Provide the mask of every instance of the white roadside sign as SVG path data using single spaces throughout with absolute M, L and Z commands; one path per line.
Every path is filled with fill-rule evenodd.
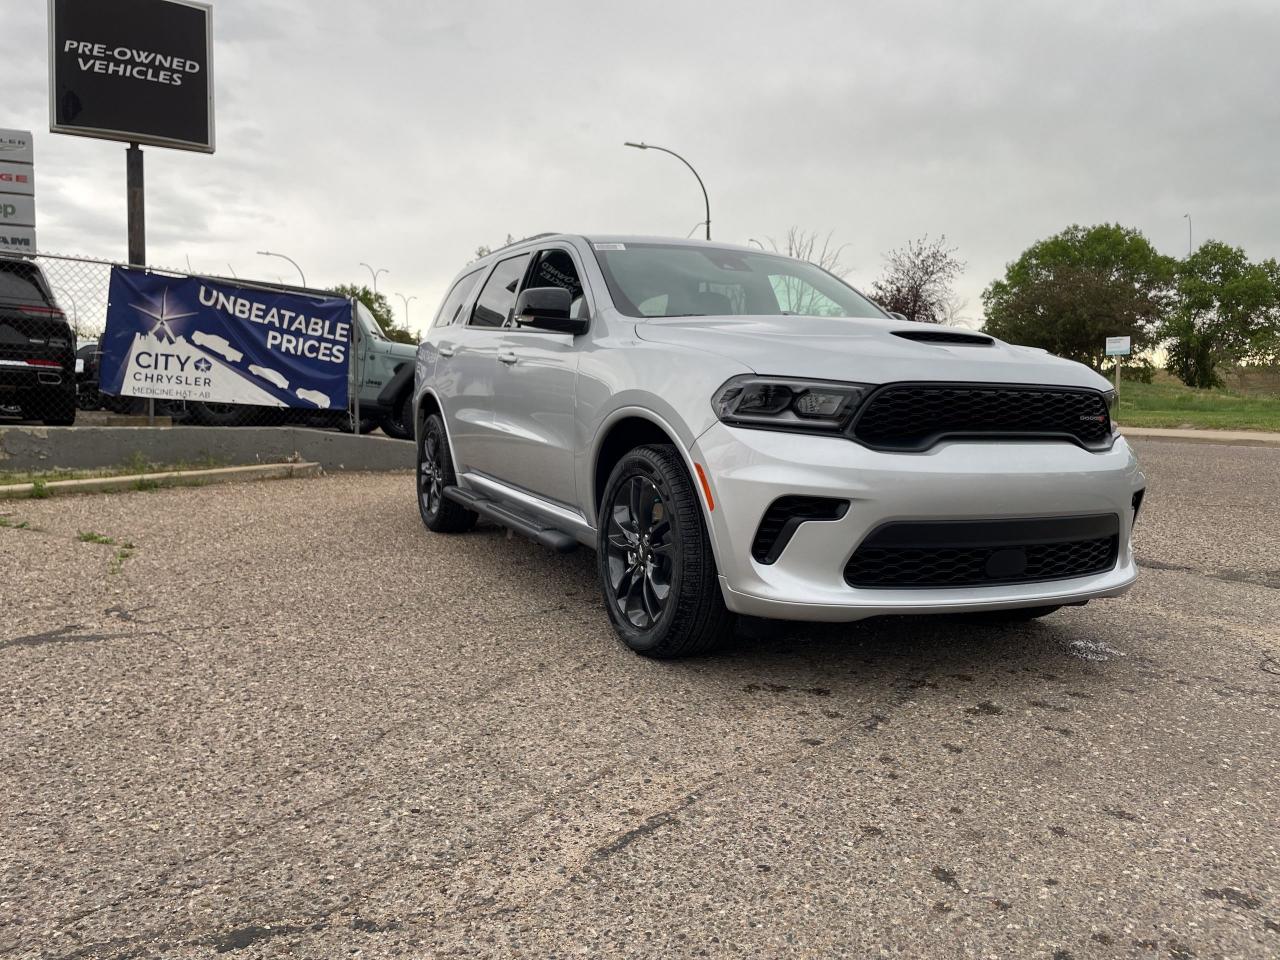
M 9 252 L 35 253 L 36 249 L 33 149 L 33 140 L 31 131 L 0 129 L 0 251 Z
M 0 129 L 0 160 L 22 163 L 29 165 L 33 164 L 33 143 L 31 131 L 22 130 Z
M 1127 336 L 1106 337 L 1106 356 L 1127 356 L 1131 354 L 1131 338 Z
M 30 196 L 34 194 L 34 177 L 32 165 L 12 162 L 3 159 L 3 154 L 0 154 L 0 192 L 24 195 Z

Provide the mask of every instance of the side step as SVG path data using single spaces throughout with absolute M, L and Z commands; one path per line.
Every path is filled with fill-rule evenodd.
M 566 532 L 546 525 L 539 520 L 518 512 L 510 507 L 456 486 L 446 486 L 443 490 L 444 497 L 542 545 L 560 553 L 571 552 L 579 546 L 578 541 Z

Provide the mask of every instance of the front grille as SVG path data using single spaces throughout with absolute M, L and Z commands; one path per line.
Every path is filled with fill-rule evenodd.
M 1051 438 L 1070 439 L 1090 449 L 1106 448 L 1111 438 L 1111 423 L 1103 394 L 1095 390 L 992 385 L 942 384 L 893 384 L 875 391 L 853 422 L 852 435 L 861 442 L 877 449 L 910 451 L 924 450 L 945 437 L 978 437 Z
M 1081 517 L 993 521 L 901 522 L 883 525 L 864 540 L 847 563 L 844 573 L 846 582 L 853 587 L 891 589 L 964 587 L 1058 580 L 1104 572 L 1114 567 L 1118 554 L 1119 517 L 1114 514 Z
M 787 496 L 775 500 L 767 510 L 757 530 L 752 547 L 752 556 L 760 563 L 771 564 L 777 560 L 801 523 L 809 521 L 833 521 L 842 518 L 848 510 L 849 501 L 840 499 L 803 496 Z

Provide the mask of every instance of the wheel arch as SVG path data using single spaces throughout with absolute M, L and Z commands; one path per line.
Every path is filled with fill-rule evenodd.
M 677 450 L 698 499 L 713 551 L 718 551 L 707 503 L 698 479 L 697 467 L 688 448 L 679 438 L 679 432 L 669 423 L 655 412 L 639 407 L 626 407 L 615 411 L 600 427 L 593 447 L 590 473 L 591 485 L 589 504 L 593 523 L 598 523 L 601 503 L 610 474 L 621 458 L 630 450 L 648 443 L 669 444 Z

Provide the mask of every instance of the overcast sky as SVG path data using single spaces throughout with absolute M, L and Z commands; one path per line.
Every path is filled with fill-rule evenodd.
M 213 156 L 156 148 L 146 149 L 149 259 L 152 263 L 292 281 L 289 264 L 255 256 L 256 249 L 281 250 L 300 262 L 313 286 L 369 279 L 359 261 L 390 269 L 379 289 L 413 296 L 411 326 L 427 322 L 450 280 L 478 246 L 548 230 L 685 236 L 703 218 L 701 194 L 689 173 L 670 156 L 622 148 L 623 140 L 643 140 L 679 150 L 699 169 L 710 192 L 714 239 L 782 238 L 790 225 L 834 235 L 855 285 L 868 287 L 881 269 L 883 252 L 923 234 L 948 236 L 968 265 L 959 290 L 976 322 L 982 289 L 1030 243 L 1073 223 L 1116 221 L 1140 229 L 1164 253 L 1185 254 L 1189 211 L 1197 241 L 1210 237 L 1245 247 L 1252 257 L 1280 256 L 1280 2 L 865 2 L 517 0 L 214 0 L 217 151 Z M 49 134 L 46 0 L 4 0 L 1 126 L 35 131 L 40 249 L 125 258 L 124 144 Z

